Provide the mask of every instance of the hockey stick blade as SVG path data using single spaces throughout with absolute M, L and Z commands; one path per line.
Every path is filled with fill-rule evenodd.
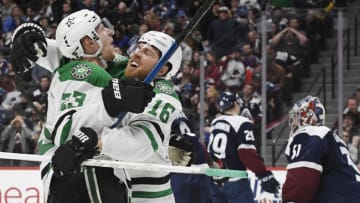
M 161 69 L 167 62 L 169 59 L 175 52 L 179 46 L 181 42 L 187 38 L 192 32 L 201 20 L 206 14 L 214 3 L 216 1 L 214 0 L 206 0 L 201 6 L 195 15 L 190 22 L 182 32 L 177 36 L 175 40 L 165 54 L 164 53 L 151 71 L 150 71 L 144 80 L 145 83 L 149 84 L 155 77 Z M 123 112 L 118 115 L 117 120 L 111 127 L 112 128 L 116 127 L 126 115 L 126 112 Z
M 170 165 L 155 164 L 147 163 L 141 163 L 118 161 L 111 160 L 91 159 L 83 161 L 82 165 L 85 166 L 99 167 L 122 168 L 135 170 L 158 171 L 164 171 L 172 173 L 197 174 L 201 175 L 214 176 L 232 177 L 237 178 L 247 178 L 247 172 L 240 170 L 216 169 L 212 168 L 196 167 L 174 166 Z M 46 161 L 51 161 L 51 157 L 44 155 L 24 154 L 16 153 L 0 152 L 0 159 L 22 160 L 39 162 Z

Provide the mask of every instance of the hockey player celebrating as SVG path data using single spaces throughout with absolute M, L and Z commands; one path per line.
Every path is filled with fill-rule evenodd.
M 255 173 L 261 184 L 263 190 L 270 193 L 278 193 L 279 187 L 279 183 L 274 177 L 273 173 L 267 170 L 261 157 L 256 152 L 254 135 L 253 130 L 254 127 L 251 121 L 245 117 L 239 115 L 240 111 L 237 95 L 229 92 L 222 92 L 218 98 L 216 104 L 221 114 L 211 122 L 211 133 L 208 147 L 208 151 L 212 156 L 220 168 L 236 170 L 244 170 L 249 169 Z M 214 180 L 219 190 L 224 192 L 224 196 L 219 196 L 211 198 L 216 202 L 227 202 L 231 203 L 244 202 L 254 202 L 254 196 L 251 189 L 249 179 L 231 178 L 223 178 Z
M 325 126 L 325 109 L 317 97 L 308 96 L 295 103 L 289 113 L 289 123 L 291 130 L 288 144 L 285 153 L 288 160 L 286 179 L 282 191 L 282 196 L 283 202 L 307 203 L 314 202 L 319 203 L 323 202 L 330 203 L 336 203 L 343 202 L 352 203 L 359 202 L 360 196 L 360 173 L 356 166 L 350 158 L 350 154 L 346 145 L 341 138 Z
M 73 60 L 68 63 L 59 67 L 55 71 L 49 91 L 49 104 L 46 122 L 39 143 L 39 150 L 41 154 L 53 156 L 51 163 L 41 163 L 42 175 L 45 185 L 45 192 L 49 193 L 48 202 L 88 202 L 92 201 L 113 202 L 127 202 L 124 188 L 113 174 L 103 169 L 95 169 L 102 174 L 100 179 L 93 174 L 94 170 L 85 168 L 85 172 L 81 173 L 80 165 L 82 161 L 93 156 L 97 150 L 98 136 L 105 126 L 110 126 L 120 112 L 128 111 L 140 113 L 152 98 L 154 93 L 151 86 L 135 80 L 112 79 L 109 73 L 104 70 L 104 61 L 113 56 L 112 41 L 112 31 L 104 27 L 98 15 L 91 10 L 81 10 L 66 17 L 59 23 L 56 34 L 56 42 L 62 55 Z M 15 38 L 27 36 L 32 40 L 44 41 L 39 34 L 39 28 L 24 25 L 15 32 L 13 39 L 14 43 L 20 42 Z M 23 72 L 26 68 L 23 64 L 28 65 L 26 62 L 27 58 L 36 60 L 33 48 L 33 53 L 19 58 L 22 63 L 17 63 L 12 59 L 16 72 Z M 93 183 L 100 183 L 105 180 L 107 187 L 97 188 Z M 90 176 L 94 182 L 85 182 L 84 176 Z M 118 189 L 116 193 L 108 194 L 108 188 Z M 86 190 L 85 185 L 98 191 L 92 193 Z M 13 53 L 25 53 L 22 51 L 13 50 L 12 57 L 17 55 Z M 24 47 L 27 51 L 30 47 Z M 25 35 L 20 33 L 29 33 Z
M 118 160 L 146 163 L 154 163 L 168 165 L 172 165 L 168 155 L 168 149 L 172 123 L 182 109 L 181 103 L 176 92 L 173 84 L 166 79 L 171 77 L 179 70 L 182 56 L 180 47 L 170 58 L 167 64 L 161 68 L 154 81 L 154 86 L 155 96 L 146 108 L 143 113 L 138 114 L 128 113 L 121 123 L 122 127 L 116 128 L 109 130 L 103 134 L 103 146 L 102 153 Z M 125 78 L 136 78 L 142 80 L 146 77 L 163 54 L 167 51 L 174 41 L 172 37 L 164 33 L 156 31 L 149 31 L 141 36 L 135 48 L 131 53 L 125 72 Z M 172 192 L 170 182 L 170 174 L 165 171 L 152 172 L 137 170 L 128 170 L 131 178 L 132 190 L 132 202 L 159 203 L 157 202 L 170 203 L 175 202 Z

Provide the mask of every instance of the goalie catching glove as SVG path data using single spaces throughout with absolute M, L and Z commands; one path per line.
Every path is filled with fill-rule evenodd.
M 47 52 L 47 44 L 44 31 L 40 26 L 34 23 L 25 23 L 17 27 L 13 34 L 12 39 L 12 47 L 10 53 L 10 61 L 14 70 L 17 74 L 21 74 L 30 70 L 32 66 L 31 62 L 34 62 L 38 60 L 38 54 L 39 48 L 42 53 L 42 56 L 46 56 Z
M 169 157 L 172 163 L 172 165 L 177 166 L 186 166 L 190 165 L 192 157 L 192 142 L 188 140 L 182 135 L 175 134 L 171 136 L 169 143 L 169 147 L 168 151 Z
M 275 178 L 272 172 L 270 171 L 266 171 L 266 172 L 259 175 L 257 177 L 260 182 L 262 189 L 267 192 L 272 193 L 278 193 L 279 191 L 280 184 L 279 183 Z
M 96 132 L 92 128 L 82 127 L 78 130 L 77 130 L 72 137 L 72 139 L 61 145 L 55 152 L 52 158 L 52 164 L 54 173 L 56 176 L 60 176 L 64 175 L 77 173 L 81 171 L 81 163 L 85 160 L 93 157 L 98 151 L 97 145 L 98 143 L 98 137 Z
M 143 82 L 132 79 L 125 80 L 123 79 L 112 79 L 106 87 L 102 91 L 102 96 L 106 111 L 111 117 L 115 117 L 120 114 L 118 113 L 125 112 L 142 113 L 145 108 L 155 95 L 153 91 L 153 87 L 150 85 Z

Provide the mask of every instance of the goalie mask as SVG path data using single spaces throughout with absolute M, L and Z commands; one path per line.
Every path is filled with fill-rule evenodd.
M 101 23 L 101 19 L 95 12 L 85 9 L 78 11 L 73 13 L 61 20 L 57 28 L 56 33 L 56 41 L 58 45 L 61 52 L 65 57 L 73 59 L 78 59 L 85 56 L 91 57 L 99 55 L 102 49 L 100 38 L 95 29 Z M 80 41 L 83 37 L 87 36 L 99 44 L 100 47 L 95 54 L 88 55 L 84 53 L 84 50 Z
M 157 31 L 150 31 L 145 33 L 140 37 L 140 38 L 137 43 L 145 43 L 154 47 L 160 51 L 161 56 L 164 55 L 175 41 L 172 37 L 165 33 Z M 169 57 L 168 64 L 170 64 L 170 70 L 166 75 L 166 79 L 169 79 L 177 73 L 180 68 L 182 57 L 182 51 L 180 47 L 179 46 L 170 58 Z M 130 54 L 135 50 L 128 50 L 128 54 L 129 52 Z
M 237 102 L 238 97 L 237 95 L 230 92 L 222 92 L 217 99 L 216 104 L 216 106 L 221 113 L 223 113 L 228 110 L 234 107 L 235 103 L 236 102 Z
M 292 108 L 289 112 L 289 124 L 291 128 L 291 131 L 294 132 L 298 127 L 309 126 L 320 126 L 325 125 L 325 109 L 318 98 L 319 97 L 308 96 L 304 98 L 295 103 Z

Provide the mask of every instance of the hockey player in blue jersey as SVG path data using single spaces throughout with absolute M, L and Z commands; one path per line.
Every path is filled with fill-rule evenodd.
M 195 134 L 191 124 L 184 113 L 181 112 L 179 116 L 175 120 L 172 125 L 172 136 L 170 139 L 169 154 L 172 161 L 173 165 L 184 165 L 208 168 L 208 155 L 205 148 L 199 140 L 199 137 Z M 175 173 L 171 175 L 171 184 L 176 203 L 209 203 L 209 199 L 210 177 L 203 175 L 185 174 Z
M 340 137 L 325 126 L 325 109 L 317 97 L 308 96 L 295 103 L 289 113 L 289 123 L 291 130 L 288 144 L 285 153 L 288 160 L 286 181 L 283 186 L 282 193 L 283 202 L 310 203 L 310 202 L 319 203 L 351 203 L 360 202 L 360 173 L 351 159 L 347 146 Z
M 240 108 L 237 99 L 237 95 L 227 92 L 222 92 L 217 100 L 217 106 L 221 113 L 221 115 L 214 119 L 211 123 L 211 130 L 210 141 L 208 147 L 208 151 L 217 162 L 221 168 L 236 170 L 244 170 L 249 169 L 255 173 L 261 184 L 262 190 L 271 193 L 278 193 L 279 183 L 274 177 L 273 173 L 267 170 L 261 157 L 256 153 L 255 140 L 253 130 L 254 127 L 252 122 L 245 117 L 239 115 L 240 113 Z M 254 202 L 254 196 L 251 190 L 249 181 L 248 179 L 232 178 L 224 178 L 215 180 L 218 184 L 218 188 L 224 192 L 225 197 L 218 196 L 215 202 L 226 202 L 230 203 L 247 202 Z

